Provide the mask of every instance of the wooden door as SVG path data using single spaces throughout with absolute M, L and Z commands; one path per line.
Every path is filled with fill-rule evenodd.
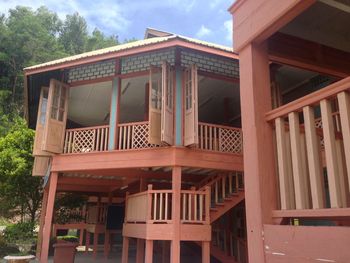
M 185 96 L 184 103 L 185 103 L 184 108 L 185 113 L 184 114 L 185 123 L 184 140 L 184 145 L 187 146 L 194 145 L 198 144 L 198 92 L 197 71 L 197 67 L 195 64 L 184 70 L 184 98 Z
M 62 153 L 63 151 L 64 138 L 65 134 L 67 116 L 68 104 L 68 94 L 69 90 L 67 85 L 57 80 L 51 79 L 48 97 L 48 102 L 46 114 L 46 121 L 44 129 L 42 150 L 52 153 Z
M 161 69 L 157 67 L 152 66 L 150 67 L 149 84 L 149 91 L 150 89 L 149 96 L 149 143 L 159 145 L 161 144 L 161 119 L 162 97 L 162 78 Z
M 163 62 L 162 67 L 162 98 L 161 121 L 161 141 L 169 145 L 173 144 L 174 137 L 173 124 L 173 105 L 174 83 L 174 70 L 167 62 Z
M 33 155 L 38 156 L 49 156 L 53 154 L 43 151 L 42 146 L 44 130 L 44 128 L 46 124 L 46 115 L 48 103 L 49 88 L 47 87 L 42 87 L 41 89 L 38 110 L 36 127 L 34 143 L 33 148 Z

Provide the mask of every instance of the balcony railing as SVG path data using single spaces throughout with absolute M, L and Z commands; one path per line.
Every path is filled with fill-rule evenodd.
M 243 148 L 242 137 L 242 133 L 241 129 L 232 127 L 205 123 L 199 123 L 198 135 L 199 139 L 199 143 L 196 148 L 204 150 L 228 153 L 242 154 Z M 109 137 L 109 125 L 101 126 L 83 128 L 71 129 L 66 130 L 64 145 L 64 154 L 93 152 L 102 151 L 108 151 Z M 149 135 L 149 124 L 148 120 L 143 122 L 122 123 L 117 126 L 117 133 L 116 150 L 146 149 L 150 148 L 161 147 L 158 145 L 148 143 Z
M 118 127 L 118 144 L 117 149 L 120 150 L 141 149 L 152 148 L 157 147 L 157 145 L 151 144 L 148 143 L 149 131 L 149 124 L 148 120 L 143 122 L 139 122 L 119 124 Z
M 198 135 L 199 141 L 198 148 L 204 150 L 208 150 L 212 151 L 242 154 L 243 150 L 243 145 L 242 130 L 238 128 L 235 128 L 227 126 L 204 123 L 200 122 L 198 129 Z
M 64 145 L 64 149 L 63 153 L 81 153 L 101 151 L 108 151 L 109 133 L 109 125 L 104 126 L 99 126 L 83 128 L 71 129 L 67 129 L 66 131 Z
M 127 195 L 126 200 L 126 208 L 125 223 L 172 223 L 172 197 L 173 193 L 172 190 L 153 190 L 150 184 L 148 190 L 146 191 L 131 195 Z M 208 187 L 207 189 L 198 191 L 199 190 L 181 190 L 181 214 L 180 218 L 182 223 L 203 224 L 209 224 L 210 222 L 209 218 L 210 208 L 210 191 Z
M 302 209 L 341 208 L 349 207 L 348 201 L 349 197 L 350 161 L 350 100 L 349 96 L 350 84 L 350 78 L 346 78 L 327 87 L 267 113 L 266 120 L 274 123 L 275 129 L 277 152 L 277 157 L 280 194 L 280 207 L 287 210 Z M 325 167 L 327 172 L 325 179 L 323 167 Z M 329 202 L 325 197 L 329 195 Z M 320 115 L 320 119 L 314 118 Z

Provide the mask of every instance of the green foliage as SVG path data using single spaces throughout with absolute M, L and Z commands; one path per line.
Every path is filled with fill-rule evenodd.
M 79 240 L 78 237 L 74 236 L 67 235 L 65 236 L 57 236 L 57 240 L 60 240 L 73 243 L 78 243 Z
M 71 222 L 81 222 L 84 218 L 78 212 L 79 208 L 80 208 L 86 203 L 87 199 L 86 197 L 75 193 L 67 193 L 65 194 L 60 196 L 56 199 L 55 204 L 55 222 L 61 224 L 65 224 Z
M 7 226 L 5 230 L 4 231 L 4 238 L 7 243 L 14 243 L 26 241 L 28 240 L 31 241 L 34 239 L 34 230 L 35 224 L 32 222 L 22 222 L 20 223 L 14 224 Z
M 11 217 L 17 214 L 23 215 L 29 215 L 31 221 L 35 221 L 36 212 L 40 207 L 42 190 L 40 178 L 34 177 L 31 176 L 33 161 L 32 152 L 32 148 L 34 136 L 34 131 L 28 128 L 24 120 L 18 117 L 14 122 L 9 132 L 4 137 L 0 138 L 0 215 L 7 217 Z
M 0 235 L 0 258 L 4 258 L 3 257 L 8 255 L 12 255 L 16 253 L 19 253 L 19 249 L 14 245 L 11 245 L 7 243 L 4 237 Z

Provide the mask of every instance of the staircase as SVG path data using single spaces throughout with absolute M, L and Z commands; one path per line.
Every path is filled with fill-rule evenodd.
M 198 190 L 204 190 L 208 187 L 210 187 L 211 193 L 211 197 L 210 220 L 212 225 L 227 212 L 244 200 L 244 186 L 243 173 L 234 173 L 218 175 L 214 177 L 212 176 L 205 179 L 201 182 L 199 184 Z M 233 242 L 234 237 L 230 233 L 228 242 L 224 242 L 225 244 L 221 242 L 211 242 L 211 254 L 217 259 L 224 263 L 227 262 L 236 263 L 240 262 L 245 263 L 246 261 L 240 256 L 237 257 L 237 253 L 233 253 L 235 249 L 242 250 L 239 245 L 239 242 Z M 238 245 L 234 247 L 234 243 Z M 226 245 L 229 244 L 229 249 Z M 215 235 L 214 230 L 213 233 Z

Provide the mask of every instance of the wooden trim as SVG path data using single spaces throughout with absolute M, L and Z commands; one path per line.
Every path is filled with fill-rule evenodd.
M 77 87 L 78 87 L 91 84 L 103 82 L 114 81 L 112 80 L 116 77 L 114 76 L 111 76 L 107 77 L 103 77 L 89 80 L 85 80 L 72 82 L 69 83 L 69 86 L 74 88 Z
M 326 208 L 324 209 L 310 209 L 288 210 L 276 210 L 272 211 L 272 216 L 275 218 L 330 218 L 328 219 L 337 218 L 349 218 L 350 216 L 350 208 Z
M 218 74 L 220 73 L 215 73 L 209 72 L 198 70 L 198 75 L 200 75 L 215 79 L 220 80 L 222 80 L 234 83 L 239 83 L 239 78 L 231 77 L 224 75 Z
M 334 97 L 339 93 L 343 91 L 346 91 L 350 89 L 350 77 L 346 77 L 348 78 L 343 79 L 328 86 L 320 90 L 307 95 L 301 98 L 284 105 L 276 109 L 269 111 L 265 115 L 267 121 L 271 121 L 279 117 L 285 116 L 291 112 L 300 112 L 303 107 L 315 105 L 324 99 L 328 99 Z
M 278 32 L 276 33 L 268 39 L 269 53 L 269 57 L 271 61 L 289 65 L 333 76 L 340 78 L 344 78 L 350 75 L 350 53 L 326 46 L 322 45 L 321 44 Z

